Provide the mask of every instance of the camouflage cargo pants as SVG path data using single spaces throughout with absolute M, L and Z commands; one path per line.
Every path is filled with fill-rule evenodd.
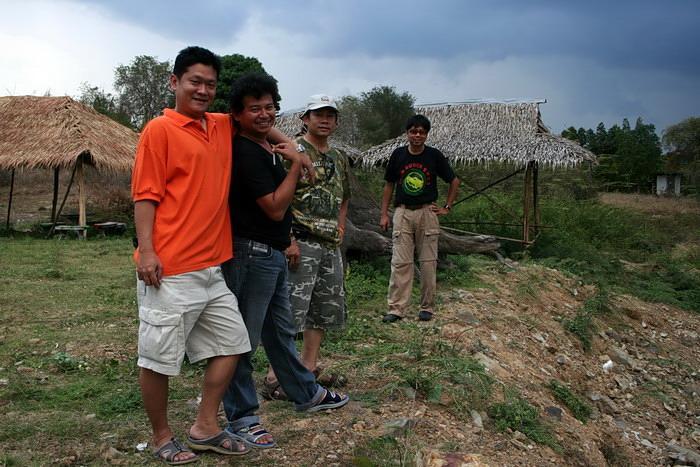
M 303 240 L 297 239 L 301 254 L 300 265 L 294 270 L 289 270 L 288 281 L 291 306 L 298 332 L 302 332 L 306 329 L 321 329 L 326 330 L 344 328 L 346 320 L 345 294 L 343 282 L 344 278 L 342 256 L 339 248 L 330 249 L 315 241 L 307 239 Z

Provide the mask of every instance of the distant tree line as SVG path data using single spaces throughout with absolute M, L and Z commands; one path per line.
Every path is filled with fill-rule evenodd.
M 134 58 L 129 64 L 116 66 L 113 86 L 115 94 L 108 93 L 104 89 L 85 83 L 81 85 L 79 100 L 118 122 L 138 131 L 150 120 L 161 113 L 163 108 L 174 106 L 174 96 L 168 85 L 173 66 L 169 61 L 159 61 L 156 57 L 141 55 Z M 341 123 L 336 136 L 361 150 L 404 133 L 404 122 L 413 114 L 415 98 L 407 92 L 398 92 L 391 86 L 378 86 L 357 96 L 344 96 L 338 99 L 340 109 Z M 232 83 L 243 74 L 250 72 L 266 72 L 259 59 L 236 54 L 222 56 L 222 67 L 217 86 L 217 96 L 210 107 L 211 112 L 227 112 L 229 95 Z
M 662 155 L 660 139 L 656 133 L 654 124 L 645 124 L 642 119 L 638 118 L 633 129 L 627 119 L 623 120 L 622 125 L 615 124 L 607 130 L 602 122 L 594 129 L 589 129 L 569 127 L 560 134 L 564 137 L 577 142 L 598 156 L 598 164 L 594 170 L 594 178 L 609 189 L 633 189 L 647 192 L 651 191 L 656 174 L 663 169 L 664 163 Z

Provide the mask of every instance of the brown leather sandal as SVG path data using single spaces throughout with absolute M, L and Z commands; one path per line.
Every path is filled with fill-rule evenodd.
M 288 397 L 281 386 L 278 380 L 270 381 L 266 376 L 263 380 L 263 387 L 260 392 L 263 398 L 267 400 L 278 400 L 285 401 L 289 400 Z

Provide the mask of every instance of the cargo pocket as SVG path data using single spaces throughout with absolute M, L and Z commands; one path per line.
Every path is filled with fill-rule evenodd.
M 141 306 L 138 311 L 140 319 L 138 349 L 139 356 L 157 364 L 168 366 L 177 365 L 180 354 L 184 353 L 184 326 L 182 313 L 177 310 L 161 310 Z
M 418 249 L 419 261 L 436 261 L 438 256 L 438 242 L 440 230 L 436 228 L 437 229 L 426 229 L 423 237 L 421 240 L 421 244 Z

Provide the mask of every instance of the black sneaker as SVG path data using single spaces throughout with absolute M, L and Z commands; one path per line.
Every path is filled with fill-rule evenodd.
M 418 315 L 418 319 L 421 321 L 428 321 L 432 320 L 433 316 L 433 313 L 429 311 L 425 310 L 421 310 Z
M 349 402 L 349 396 L 336 393 L 325 388 L 326 393 L 323 399 L 316 405 L 308 409 L 307 412 L 316 412 L 324 410 L 332 409 L 336 409 L 341 407 L 345 405 Z
M 402 319 L 402 317 L 391 313 L 387 313 L 383 318 L 382 321 L 386 323 L 393 323 Z

